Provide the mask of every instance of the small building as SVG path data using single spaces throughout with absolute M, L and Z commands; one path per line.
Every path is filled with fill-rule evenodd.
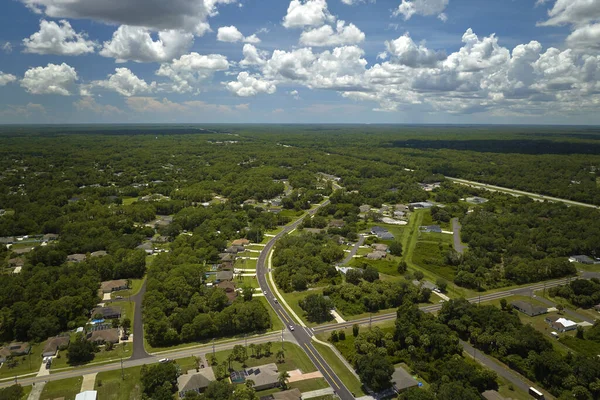
M 257 391 L 273 388 L 279 386 L 279 377 L 277 365 L 273 363 L 264 365 L 245 369 L 245 370 L 233 372 L 231 375 L 231 379 L 232 383 L 243 383 L 247 380 L 252 380 L 254 384 L 253 388 Z
M 230 281 L 222 281 L 215 285 L 219 288 L 224 290 L 228 299 L 229 303 L 231 303 L 235 300 L 237 296 L 236 287 L 234 283 Z
M 95 330 L 87 334 L 87 338 L 88 340 L 97 344 L 111 343 L 115 344 L 119 342 L 119 330 L 116 328 L 109 328 L 103 329 Z
M 102 250 L 98 251 L 96 251 L 91 253 L 90 256 L 94 258 L 99 257 L 107 256 L 109 254 L 106 251 Z
M 48 338 L 47 342 L 42 352 L 42 357 L 51 357 L 55 356 L 60 349 L 64 349 L 69 346 L 70 340 L 70 335 L 65 335 L 63 336 L 59 336 Z
M 275 393 L 265 396 L 260 397 L 260 400 L 302 400 L 302 394 L 298 388 L 293 389 Z
M 353 269 L 355 268 L 349 267 L 343 267 L 337 266 L 335 267 L 337 271 L 345 275 L 346 275 L 348 271 Z
M 385 231 L 387 232 L 382 232 L 377 234 L 377 237 L 382 240 L 394 240 L 395 238 L 395 237 L 392 233 Z
M 19 257 L 15 258 L 13 258 L 8 261 L 8 265 L 11 267 L 23 267 L 25 263 L 25 261 L 23 258 Z
M 490 390 L 486 391 L 481 394 L 484 399 L 489 400 L 505 400 L 506 398 L 499 394 L 497 391 L 493 390 Z
M 121 317 L 121 310 L 120 308 L 112 307 L 97 307 L 91 311 L 91 315 L 93 319 L 96 315 L 101 315 L 101 319 L 120 319 Z
M 49 234 L 45 234 L 42 239 L 44 241 L 53 241 L 58 240 L 59 236 L 58 234 L 48 233 Z
M 184 398 L 187 392 L 193 392 L 200 393 L 204 392 L 211 382 L 215 380 L 214 372 L 211 367 L 207 367 L 200 370 L 201 371 L 191 370 L 186 373 L 187 374 L 180 375 L 177 379 L 178 394 L 180 398 Z
M 345 222 L 342 220 L 333 220 L 329 223 L 329 227 L 338 228 L 342 228 L 344 225 L 345 227 Z
M 593 259 L 585 255 L 577 255 L 569 257 L 569 261 L 572 262 L 576 262 L 584 264 L 594 264 L 595 262 Z
M 218 271 L 216 274 L 216 280 L 221 282 L 224 281 L 232 281 L 234 276 L 233 272 L 231 271 Z
M 365 205 L 361 205 L 359 208 L 360 213 L 368 213 L 370 211 L 371 207 L 370 205 L 364 204 Z
M 391 379 L 393 386 L 394 390 L 399 393 L 414 387 L 418 386 L 418 382 L 402 367 L 396 367 L 393 374 Z
M 556 331 L 563 333 L 571 330 L 575 330 L 578 324 L 573 321 L 560 317 L 555 316 L 545 317 L 545 321 L 550 324 L 551 327 Z
M 145 251 L 146 253 L 146 254 L 150 255 L 154 253 L 154 249 L 153 245 L 151 241 L 147 241 L 137 246 L 136 249 L 140 249 Z
M 67 261 L 70 262 L 78 263 L 82 262 L 86 260 L 86 255 L 84 254 L 71 254 L 67 256 Z
M 97 391 L 93 390 L 91 391 L 85 391 L 80 393 L 76 395 L 75 400 L 96 400 L 97 398 Z
M 109 293 L 117 291 L 126 290 L 128 289 L 128 284 L 127 280 L 121 279 L 119 280 L 114 280 L 101 282 L 101 289 L 103 293 Z
M 389 246 L 385 244 L 380 243 L 376 243 L 372 245 L 372 248 L 377 251 L 381 251 L 385 252 L 388 250 Z
M 397 218 L 402 218 L 406 217 L 406 212 L 404 211 L 394 211 L 393 214 L 394 217 Z
M 370 260 L 378 260 L 385 259 L 387 255 L 388 254 L 384 251 L 373 251 L 373 252 L 366 255 L 365 257 Z
M 488 200 L 484 198 L 476 196 L 472 197 L 465 198 L 468 203 L 477 204 L 482 204 L 488 202 Z
M 426 209 L 430 208 L 434 206 L 434 204 L 430 202 L 414 202 L 416 203 L 411 203 L 408 205 L 412 206 L 413 209 Z
M 4 347 L 0 348 L 0 363 L 4 363 L 9 356 L 23 356 L 29 354 L 31 347 L 29 343 L 25 342 L 14 342 Z
M 547 308 L 539 306 L 536 306 L 530 303 L 523 301 L 513 301 L 511 303 L 512 307 L 525 314 L 531 317 L 544 314 L 548 312 Z
M 230 254 L 236 254 L 244 251 L 244 247 L 240 245 L 233 245 L 227 248 L 226 248 L 224 252 Z
M 250 242 L 248 239 L 243 238 L 241 239 L 237 239 L 232 242 L 232 246 L 245 246 L 251 243 Z
M 435 189 L 439 188 L 441 184 L 441 182 L 436 182 L 432 183 L 419 183 L 420 187 L 424 190 L 427 191 L 432 191 Z
M 379 226 L 373 226 L 371 229 L 371 234 L 377 235 L 379 234 L 388 232 L 387 229 L 384 228 Z
M 442 230 L 440 226 L 438 225 L 432 225 L 430 226 L 422 226 L 420 227 L 420 231 L 426 233 L 442 233 Z

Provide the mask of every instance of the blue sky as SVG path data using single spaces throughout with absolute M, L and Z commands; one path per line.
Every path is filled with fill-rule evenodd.
M 0 7 L 0 123 L 208 122 L 276 122 L 600 124 L 600 0 L 169 0 L 6 0 Z

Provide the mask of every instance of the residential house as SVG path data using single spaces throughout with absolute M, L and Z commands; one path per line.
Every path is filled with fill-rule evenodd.
M 375 243 L 377 244 L 373 244 L 372 247 L 374 250 L 379 251 L 385 252 L 387 251 L 389 246 L 385 244 L 379 243 Z
M 250 240 L 243 238 L 241 239 L 237 239 L 232 242 L 232 246 L 244 246 L 250 244 Z
M 382 232 L 377 234 L 377 237 L 382 240 L 394 240 L 395 238 L 395 237 L 392 233 L 388 232 Z
M 136 247 L 136 249 L 141 249 L 145 251 L 146 253 L 146 254 L 150 255 L 154 253 L 154 249 L 153 245 L 151 241 L 147 241 L 143 243 Z
M 365 205 L 361 205 L 359 208 L 360 213 L 368 213 L 370 211 L 371 207 L 370 205 L 364 204 Z
M 371 229 L 371 234 L 375 235 L 379 235 L 377 234 L 388 232 L 387 229 L 384 228 L 379 226 L 373 226 Z
M 430 202 L 416 202 L 414 203 L 413 203 L 408 204 L 414 208 L 412 209 L 427 209 L 433 207 L 434 204 Z
M 335 267 L 337 271 L 342 273 L 342 274 L 346 275 L 348 271 L 353 269 L 355 268 L 349 267 L 341 267 L 337 266 Z
M 7 244 L 12 244 L 16 241 L 15 237 L 0 237 L 0 244 L 9 245 Z
M 15 258 L 13 258 L 8 261 L 9 268 L 10 267 L 23 267 L 25 263 L 25 261 L 23 258 L 19 257 Z
M 294 388 L 294 389 L 278 392 L 265 396 L 260 397 L 260 400 L 302 400 L 302 394 L 298 388 Z
M 585 255 L 577 255 L 569 257 L 569 261 L 572 262 L 576 262 L 584 264 L 595 264 L 595 261 L 591 258 Z
M 345 224 L 346 223 L 342 220 L 332 220 L 329 224 L 330 227 L 337 228 L 342 228 Z
M 386 258 L 387 254 L 387 252 L 383 251 L 373 251 L 373 252 L 366 255 L 365 257 L 370 260 L 380 260 Z
M 441 183 L 439 182 L 436 182 L 432 183 L 419 183 L 420 186 L 423 190 L 428 191 L 432 191 L 435 189 L 440 187 Z
M 0 363 L 4 363 L 9 356 L 23 356 L 29 354 L 31 347 L 29 343 L 25 342 L 14 342 L 4 347 L 0 348 Z
M 100 315 L 103 317 L 100 319 L 120 319 L 121 317 L 121 310 L 120 308 L 112 307 L 97 307 L 92 310 L 91 313 L 92 318 L 93 318 L 98 315 Z
M 414 387 L 418 386 L 418 382 L 402 367 L 396 367 L 393 374 L 391 379 L 393 386 L 394 390 L 399 393 Z
M 230 281 L 226 280 L 219 282 L 216 286 L 224 290 L 228 299 L 229 303 L 231 303 L 235 300 L 237 296 L 236 287 L 234 283 Z
M 223 269 L 232 269 L 234 265 L 236 257 L 236 255 L 235 254 L 227 253 L 220 253 L 219 255 L 221 263 L 220 266 Z
M 436 225 L 432 225 L 430 226 L 422 226 L 420 227 L 420 231 L 426 233 L 442 233 L 442 230 L 440 226 Z
M 231 381 L 234 383 L 243 383 L 247 380 L 253 380 L 255 390 L 258 391 L 273 388 L 279 386 L 279 377 L 277 365 L 273 363 L 264 365 L 245 369 L 245 370 L 233 372 L 231 375 Z
M 107 256 L 108 254 L 106 251 L 102 250 L 98 251 L 96 251 L 91 253 L 90 256 L 96 258 L 96 257 L 100 257 Z
M 93 330 L 92 332 L 88 333 L 87 338 L 88 340 L 97 344 L 103 344 L 109 342 L 115 344 L 119 342 L 119 330 L 116 328 L 110 328 L 104 324 L 103 328 L 107 328 L 105 329 Z
M 218 271 L 216 274 L 216 280 L 220 282 L 225 281 L 232 281 L 234 276 L 234 275 L 232 271 Z
M 240 245 L 233 245 L 225 249 L 225 253 L 234 254 L 236 254 L 244 251 L 244 247 Z
M 70 335 L 65 335 L 63 336 L 59 336 L 48 338 L 45 346 L 42 352 L 42 357 L 54 357 L 60 349 L 64 349 L 69 346 L 70 340 Z
M 466 198 L 466 201 L 473 204 L 482 204 L 487 202 L 488 201 L 487 199 L 480 197 L 476 196 L 474 197 L 470 197 Z
M 59 236 L 60 235 L 56 234 L 48 233 L 49 234 L 45 234 L 42 239 L 44 241 L 53 241 L 58 240 Z
M 86 260 L 86 255 L 84 254 L 71 254 L 67 256 L 67 261 L 70 262 L 78 263 L 82 262 Z
M 213 373 L 212 367 L 208 367 L 200 370 L 201 371 L 191 370 L 186 373 L 187 374 L 180 375 L 177 379 L 178 394 L 180 398 L 184 398 L 187 392 L 193 392 L 200 393 L 204 392 L 211 382 L 215 380 L 214 371 Z
M 514 308 L 523 313 L 531 317 L 544 314 L 548 312 L 547 308 L 539 306 L 536 306 L 528 302 L 522 301 L 514 301 L 510 303 Z
M 121 279 L 119 280 L 114 280 L 101 282 L 101 289 L 103 293 L 110 293 L 115 291 L 119 291 L 128 289 L 128 284 L 127 280 Z
M 563 333 L 571 330 L 575 330 L 578 324 L 573 321 L 563 318 L 551 317 L 547 317 L 546 320 L 554 330 Z
M 393 216 L 396 218 L 405 218 L 406 216 L 406 212 L 404 211 L 394 211 Z

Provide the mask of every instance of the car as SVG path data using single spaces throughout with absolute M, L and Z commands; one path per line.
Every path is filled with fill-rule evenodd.
M 266 289 L 264 292 L 263 290 L 263 294 L 266 295 L 267 293 Z
M 114 298 L 118 300 L 123 299 L 123 296 L 117 296 Z
M 290 331 L 294 331 L 294 326 L 293 325 L 289 325 L 289 327 Z
M 273 298 L 274 302 L 277 303 L 278 303 L 278 302 L 277 298 Z
M 167 358 L 162 358 L 161 360 L 160 358 L 158 362 L 161 363 L 168 363 L 172 361 L 171 359 Z

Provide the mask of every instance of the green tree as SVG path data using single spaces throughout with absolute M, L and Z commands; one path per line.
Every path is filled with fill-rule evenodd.
M 320 294 L 316 294 L 312 293 L 307 296 L 299 302 L 300 307 L 307 313 L 307 317 L 309 321 L 319 323 L 329 321 L 333 319 L 330 311 L 333 309 L 333 305 L 332 301 L 326 298 Z
M 283 363 L 285 360 L 285 352 L 283 349 L 279 349 L 276 354 L 276 358 L 279 363 Z
M 394 372 L 394 368 L 390 361 L 386 357 L 382 357 L 375 354 L 368 354 L 359 358 L 357 364 L 357 371 L 362 383 L 367 387 L 376 392 L 386 389 L 391 387 L 391 377 Z
M 404 274 L 408 269 L 408 264 L 404 261 L 400 261 L 397 267 L 397 272 L 400 274 Z
M 436 285 L 439 290 L 443 293 L 446 293 L 448 285 L 448 283 L 445 279 L 441 278 L 438 278 L 436 281 Z
M 369 266 L 364 270 L 363 275 L 363 279 L 364 279 L 369 282 L 373 282 L 379 279 L 379 272 L 375 267 Z
M 287 389 L 288 380 L 290 377 L 289 373 L 286 371 L 280 371 L 278 377 L 278 382 L 281 388 L 283 389 Z
M 398 241 L 394 241 L 389 247 L 390 254 L 394 255 L 395 256 L 401 256 L 403 251 L 402 244 Z
M 177 369 L 175 363 L 170 362 L 168 363 L 161 363 L 149 366 L 142 366 L 140 377 L 144 394 L 152 397 L 157 391 L 164 394 L 165 392 L 172 396 L 172 394 L 176 391 L 177 385 Z
M 354 324 L 352 328 L 353 330 L 353 336 L 356 337 L 358 336 L 359 332 L 359 326 L 358 324 Z
M 246 301 L 251 301 L 253 296 L 254 290 L 251 286 L 247 285 L 243 287 L 242 292 L 243 300 Z
M 353 268 L 348 270 L 345 276 L 346 278 L 346 282 L 354 285 L 358 285 L 360 283 L 363 274 L 361 270 Z
M 24 392 L 23 388 L 19 384 L 15 384 L 15 385 L 0 389 L 0 400 L 20 400 L 23 398 Z
M 131 320 L 128 318 L 123 318 L 121 322 L 121 325 L 125 332 L 129 332 L 129 331 L 131 328 Z
M 418 281 L 420 281 L 424 279 L 424 273 L 422 271 L 418 270 L 417 269 L 414 273 L 414 278 Z
M 72 365 L 82 364 L 93 360 L 97 349 L 96 345 L 86 339 L 84 335 L 78 334 L 74 340 L 70 342 L 67 352 L 67 359 L 69 364 Z

